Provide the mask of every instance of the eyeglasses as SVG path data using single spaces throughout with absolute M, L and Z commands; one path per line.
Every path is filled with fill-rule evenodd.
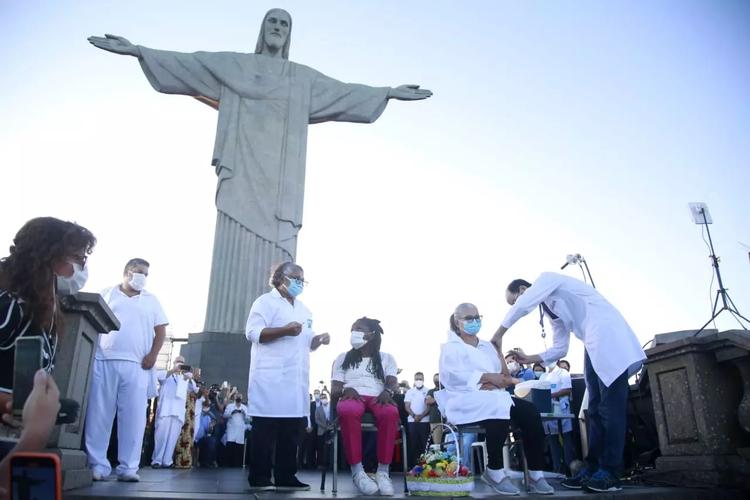
M 477 320 L 477 321 L 481 320 L 483 316 L 481 315 L 475 315 L 473 316 L 465 316 L 462 318 L 461 319 L 465 321 L 472 321 Z
M 84 267 L 87 261 L 88 256 L 84 255 L 72 255 L 68 258 L 74 262 L 79 264 L 82 267 Z
M 310 283 L 301 278 L 292 276 L 284 275 L 286 278 L 297 283 L 297 284 L 306 286 Z

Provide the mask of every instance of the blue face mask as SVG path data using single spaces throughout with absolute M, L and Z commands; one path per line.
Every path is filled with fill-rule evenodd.
M 292 278 L 286 278 L 289 280 L 289 284 L 286 287 L 288 292 L 290 296 L 295 297 L 299 295 L 303 292 L 304 286 L 302 281 Z
M 474 320 L 466 321 L 464 323 L 464 332 L 470 335 L 476 335 L 480 331 L 481 327 L 481 320 L 475 319 Z

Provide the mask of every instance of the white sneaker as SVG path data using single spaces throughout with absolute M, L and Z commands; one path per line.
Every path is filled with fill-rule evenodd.
M 117 480 L 121 482 L 139 482 L 140 478 L 138 474 L 134 473 L 127 473 L 119 475 L 118 474 Z
M 380 495 L 387 496 L 394 496 L 394 490 L 392 482 L 388 474 L 384 472 L 377 472 L 375 476 L 375 481 L 380 492 Z
M 511 496 L 515 496 L 520 495 L 520 491 L 512 482 L 508 476 L 504 476 L 502 480 L 499 482 L 494 481 L 490 476 L 486 468 L 480 478 L 496 492 L 502 495 Z
M 353 482 L 356 487 L 362 494 L 367 495 L 373 495 L 378 492 L 378 485 L 363 471 L 358 471 L 353 477 Z
M 107 476 L 95 470 L 93 472 L 92 470 L 92 475 L 93 481 L 106 481 L 108 476 Z
M 544 477 L 539 478 L 538 480 L 534 480 L 529 477 L 528 479 L 529 493 L 534 493 L 542 495 L 550 495 L 554 494 L 555 490 L 552 486 L 548 484 Z

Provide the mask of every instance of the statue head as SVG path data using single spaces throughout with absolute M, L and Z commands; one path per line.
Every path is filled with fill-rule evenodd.
M 290 15 L 286 10 L 275 8 L 268 11 L 265 15 L 263 19 L 255 51 L 256 54 L 260 54 L 279 53 L 282 58 L 288 59 L 292 22 Z

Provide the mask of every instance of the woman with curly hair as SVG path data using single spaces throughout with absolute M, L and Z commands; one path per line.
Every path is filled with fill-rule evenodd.
M 58 306 L 57 294 L 73 294 L 84 286 L 88 274 L 86 261 L 97 240 L 90 231 L 80 225 L 50 217 L 40 217 L 28 221 L 17 233 L 9 249 L 10 254 L 0 260 L 0 414 L 8 412 L 13 384 L 15 341 L 22 336 L 41 336 L 43 340 L 43 366 L 48 373 L 53 368 L 58 334 L 61 330 L 62 316 Z
M 393 486 L 389 476 L 389 470 L 393 455 L 394 445 L 399 427 L 399 411 L 392 397 L 398 387 L 396 362 L 393 356 L 380 350 L 383 331 L 378 320 L 364 317 L 355 321 L 351 330 L 351 350 L 339 355 L 333 365 L 331 386 L 333 403 L 337 411 L 346 459 L 351 468 L 354 484 L 360 492 L 366 495 L 380 494 L 390 496 L 394 494 Z M 377 451 L 378 467 L 374 481 L 365 473 L 362 462 L 362 445 L 361 422 L 365 411 L 372 413 L 375 419 L 377 430 Z

